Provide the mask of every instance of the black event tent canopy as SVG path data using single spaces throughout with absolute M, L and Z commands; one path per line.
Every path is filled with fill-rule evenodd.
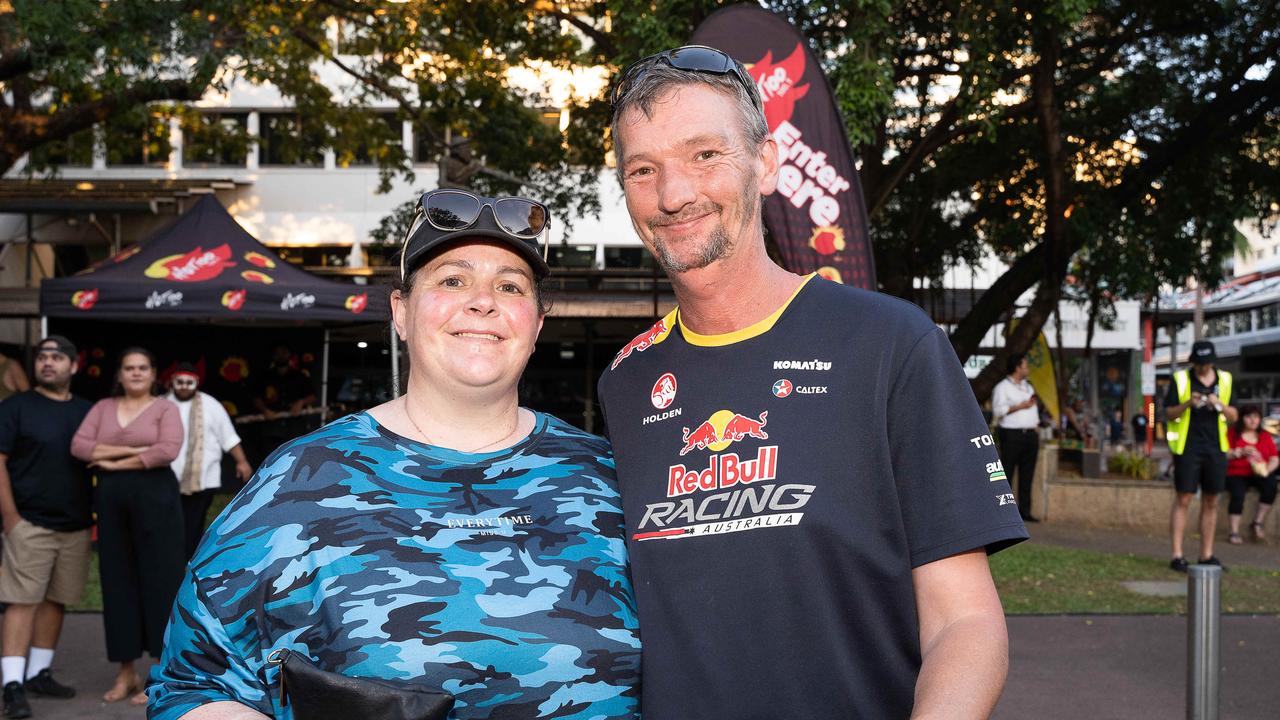
M 146 240 L 75 276 L 43 280 L 40 290 L 40 314 L 53 317 L 117 320 L 209 320 L 228 323 L 265 321 L 279 323 L 384 322 L 390 313 L 385 288 L 341 283 L 318 278 L 281 260 L 239 225 L 213 196 L 207 194 L 191 209 Z

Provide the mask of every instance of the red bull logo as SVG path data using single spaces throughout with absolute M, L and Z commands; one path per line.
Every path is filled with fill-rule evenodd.
M 228 309 L 235 311 L 240 310 L 243 306 L 247 296 L 247 290 L 243 289 L 228 291 L 223 294 L 221 298 L 221 304 Z
M 687 427 L 683 429 L 683 446 L 679 454 L 682 456 L 696 449 L 709 449 L 715 452 L 722 451 L 734 442 L 739 441 L 746 437 L 752 437 L 763 440 L 769 437 L 764 428 L 767 422 L 767 411 L 764 411 L 755 419 L 726 410 L 719 410 L 691 432 Z
M 360 314 L 366 309 L 368 301 L 367 293 L 360 293 L 362 294 L 348 296 L 344 303 L 344 307 L 354 314 Z
M 264 273 L 253 270 L 246 270 L 241 272 L 241 277 L 247 281 L 265 284 L 270 284 L 274 282 L 272 277 Z
M 797 42 L 796 49 L 785 59 L 774 64 L 771 50 L 758 62 L 748 66 L 750 75 L 755 80 L 763 102 L 768 127 L 771 133 L 784 121 L 790 120 L 794 111 L 795 103 L 806 95 L 809 89 L 809 84 L 797 85 L 802 79 L 806 69 L 806 59 L 803 45 Z
M 639 335 L 632 340 L 618 352 L 610 367 L 614 369 L 624 360 L 634 352 L 641 352 L 666 339 L 674 325 L 674 312 L 656 323 L 643 333 Z
M 145 276 L 156 279 L 167 279 L 182 282 L 200 282 L 212 279 L 220 275 L 225 268 L 234 266 L 235 262 L 231 260 L 231 250 L 226 243 L 210 250 L 205 250 L 199 246 L 187 253 L 167 256 L 153 262 L 144 272 Z
M 83 290 L 73 293 L 71 300 L 71 304 L 78 309 L 83 310 L 89 310 L 96 304 L 100 291 L 96 288 L 91 290 Z
M 267 269 L 274 269 L 276 266 L 276 262 L 264 254 L 253 251 L 245 252 L 244 259 L 251 264 L 257 267 Z

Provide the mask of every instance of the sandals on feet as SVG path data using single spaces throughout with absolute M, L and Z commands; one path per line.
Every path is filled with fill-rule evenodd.
M 116 702 L 135 696 L 141 692 L 141 679 L 135 676 L 129 683 L 116 682 L 112 686 L 102 697 L 104 701 L 109 703 Z
M 1255 541 L 1263 542 L 1266 540 L 1266 536 L 1263 524 L 1260 522 L 1255 521 L 1251 525 L 1253 537 Z
M 1240 534 L 1236 532 L 1231 532 L 1228 536 L 1228 542 L 1233 545 L 1239 545 L 1243 544 L 1243 540 Z

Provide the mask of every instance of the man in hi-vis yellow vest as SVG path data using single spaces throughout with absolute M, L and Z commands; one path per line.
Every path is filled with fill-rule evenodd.
M 1227 425 L 1236 421 L 1238 413 L 1230 404 L 1232 393 L 1231 373 L 1215 369 L 1215 346 L 1208 340 L 1199 340 L 1192 345 L 1191 355 L 1192 369 L 1175 371 L 1166 396 L 1167 439 L 1174 458 L 1174 478 L 1176 493 L 1171 512 L 1172 557 L 1170 568 L 1186 573 L 1188 564 L 1183 554 L 1182 546 L 1189 505 L 1198 488 L 1202 491 L 1199 523 L 1201 539 L 1200 563 L 1222 565 L 1212 552 L 1216 527 L 1218 494 L 1225 488 L 1228 443 Z

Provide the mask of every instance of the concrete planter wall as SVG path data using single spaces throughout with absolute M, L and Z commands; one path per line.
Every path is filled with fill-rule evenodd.
M 1172 482 L 1161 480 L 1070 478 L 1059 477 L 1057 471 L 1057 454 L 1055 446 L 1045 446 L 1040 453 L 1032 501 L 1032 515 L 1047 521 L 1098 527 L 1137 529 L 1153 532 L 1167 532 L 1170 510 L 1174 495 Z M 1258 500 L 1256 490 L 1247 495 L 1243 515 L 1242 534 L 1246 533 L 1256 511 Z M 1228 528 L 1227 513 L 1228 495 L 1224 492 L 1219 501 L 1219 533 L 1225 537 Z M 1280 523 L 1274 510 L 1266 519 L 1265 526 L 1269 537 L 1280 537 Z M 1199 497 L 1192 501 L 1189 517 L 1189 528 L 1194 528 L 1199 511 Z

